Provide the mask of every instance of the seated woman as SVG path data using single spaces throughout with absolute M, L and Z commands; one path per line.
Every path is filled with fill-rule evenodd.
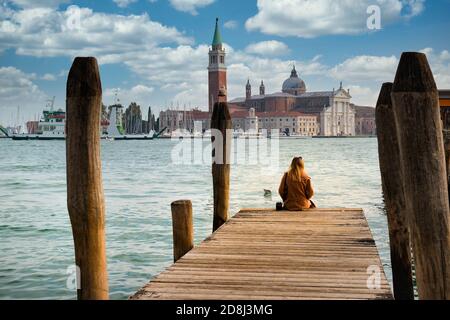
M 302 157 L 295 157 L 292 161 L 289 170 L 284 174 L 279 187 L 279 193 L 284 203 L 284 209 L 291 211 L 298 211 L 304 209 L 315 207 L 311 200 L 314 193 L 311 183 L 311 179 L 307 174 L 305 170 L 305 165 Z

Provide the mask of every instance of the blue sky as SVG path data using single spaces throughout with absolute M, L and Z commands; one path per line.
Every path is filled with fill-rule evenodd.
M 450 27 L 450 0 L 314 0 L 103 0 L 99 1 L 55 0 L 0 0 L 0 124 L 6 125 L 17 122 L 17 107 L 20 106 L 19 122 L 33 118 L 42 111 L 49 97 L 56 96 L 56 106 L 64 108 L 66 76 L 74 56 L 93 55 L 99 59 L 105 104 L 112 104 L 117 89 L 122 103 L 126 105 L 135 100 L 145 109 L 150 106 L 157 110 L 170 106 L 194 106 L 207 109 L 207 51 L 212 38 L 215 18 L 219 16 L 223 38 L 227 48 L 228 82 L 229 99 L 244 95 L 246 79 L 250 78 L 255 94 L 262 79 L 266 85 L 266 92 L 279 92 L 283 80 L 289 76 L 291 67 L 294 62 L 309 91 L 333 90 L 342 80 L 345 87 L 350 88 L 354 104 L 374 105 L 381 82 L 392 81 L 401 51 L 424 51 L 427 55 L 439 88 L 450 88 L 450 46 L 448 34 Z M 381 14 L 381 30 L 368 30 L 366 22 L 370 15 L 366 11 L 370 5 L 377 5 Z

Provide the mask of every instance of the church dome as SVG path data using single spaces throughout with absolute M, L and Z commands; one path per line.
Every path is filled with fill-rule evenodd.
M 292 72 L 291 73 L 291 77 L 284 81 L 282 88 L 283 93 L 289 93 L 294 95 L 298 95 L 302 93 L 306 92 L 306 86 L 304 81 L 298 77 L 297 71 L 296 70 L 294 65 Z

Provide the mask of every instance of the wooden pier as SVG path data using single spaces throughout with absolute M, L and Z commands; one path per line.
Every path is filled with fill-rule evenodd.
M 196 247 L 189 252 L 136 293 L 131 299 L 143 299 L 158 300 L 163 299 L 180 300 L 185 299 L 189 300 L 224 299 L 233 300 L 296 299 L 392 299 L 392 293 L 384 272 L 376 246 L 367 222 L 361 209 L 316 209 L 297 212 L 275 211 L 271 209 L 249 209 L 242 210 Z

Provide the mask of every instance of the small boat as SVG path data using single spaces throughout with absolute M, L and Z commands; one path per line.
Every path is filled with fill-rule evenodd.
M 11 137 L 13 141 L 14 140 L 19 140 L 17 141 L 26 140 L 40 140 L 44 141 L 61 140 L 65 140 L 65 136 L 61 136 L 41 135 L 29 135 L 23 134 L 25 135 L 15 135 Z
M 282 139 L 312 139 L 312 136 L 298 135 L 281 135 L 277 138 Z
M 30 121 L 27 125 L 28 133 L 19 133 L 12 135 L 12 140 L 65 140 L 66 114 L 61 108 L 54 110 L 54 106 L 55 98 L 51 99 L 43 111 L 42 115 L 39 121 Z
M 238 138 L 245 139 L 258 139 L 263 138 L 265 137 L 263 133 L 262 132 L 250 130 L 251 131 L 244 131 L 241 129 L 239 130 L 235 130 L 233 133 L 233 138 L 238 139 Z
M 153 136 L 145 135 L 123 135 L 121 136 L 115 136 L 113 137 L 114 141 L 129 141 L 140 140 L 138 141 L 147 140 L 153 140 Z

